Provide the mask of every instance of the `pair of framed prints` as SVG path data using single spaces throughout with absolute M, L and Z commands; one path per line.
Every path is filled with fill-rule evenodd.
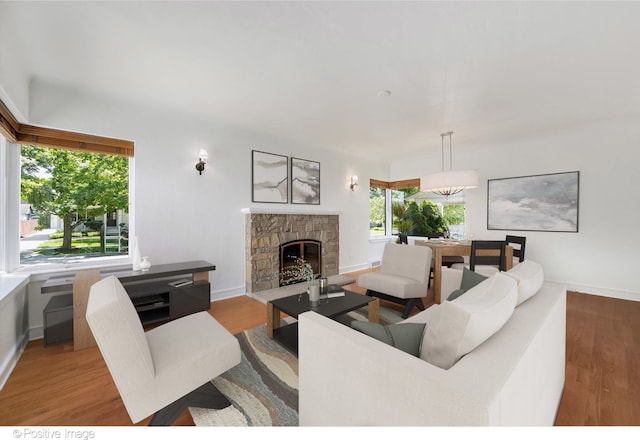
M 252 155 L 252 202 L 277 203 L 286 203 L 299 204 L 320 205 L 320 166 L 319 162 L 253 150 Z

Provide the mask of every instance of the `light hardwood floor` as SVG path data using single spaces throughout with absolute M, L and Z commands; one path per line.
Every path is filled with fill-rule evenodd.
M 558 426 L 604 425 L 611 426 L 640 425 L 640 303 L 569 292 L 567 300 L 567 356 L 565 389 L 556 421 Z M 71 343 L 45 348 L 41 339 L 29 343 L 15 369 L 0 394 L 0 426 L 131 426 L 130 421 L 99 351 L 96 347 L 74 352 Z M 212 303 L 211 314 L 233 334 L 266 323 L 266 307 L 261 303 L 244 296 Z M 184 426 L 194 425 L 187 410 L 175 424 Z M 433 303 L 432 290 L 424 302 L 427 307 Z M 347 287 L 359 293 L 364 293 L 355 283 Z M 382 306 L 401 309 L 396 305 L 382 301 Z M 138 425 L 148 425 L 149 417 Z M 357 278 L 360 273 L 349 274 Z

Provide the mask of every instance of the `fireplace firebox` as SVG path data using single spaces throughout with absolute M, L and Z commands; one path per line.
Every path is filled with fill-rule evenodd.
M 304 280 L 291 275 L 286 274 L 287 271 L 291 271 L 294 267 L 299 266 L 299 260 L 304 260 L 310 265 L 316 278 L 321 276 L 321 270 L 322 266 L 321 261 L 321 241 L 308 239 L 306 240 L 294 240 L 280 245 L 280 273 L 283 274 L 280 278 L 280 286 L 302 282 Z

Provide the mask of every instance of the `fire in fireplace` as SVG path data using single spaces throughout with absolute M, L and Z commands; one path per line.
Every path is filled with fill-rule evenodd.
M 288 242 L 280 245 L 280 274 L 285 273 L 292 268 L 299 265 L 299 260 L 301 259 L 309 263 L 316 277 L 321 277 L 321 242 L 318 240 L 312 240 L 297 240 Z M 303 279 L 296 278 L 290 275 L 284 275 L 280 277 L 280 286 L 292 284 L 304 281 Z

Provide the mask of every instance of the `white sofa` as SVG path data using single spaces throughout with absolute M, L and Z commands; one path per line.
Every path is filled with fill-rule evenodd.
M 553 425 L 563 390 L 565 373 L 566 309 L 566 289 L 560 285 L 544 282 L 535 294 L 517 306 L 504 325 L 494 334 L 447 369 L 440 368 L 418 357 L 411 355 L 337 322 L 312 312 L 303 313 L 299 318 L 299 409 L 301 426 L 503 426 L 536 426 Z M 443 297 L 447 298 L 453 289 L 460 286 L 462 271 L 444 268 Z M 435 326 L 440 304 L 419 313 L 403 322 L 425 322 L 427 326 Z M 532 287 L 521 281 L 517 288 Z

